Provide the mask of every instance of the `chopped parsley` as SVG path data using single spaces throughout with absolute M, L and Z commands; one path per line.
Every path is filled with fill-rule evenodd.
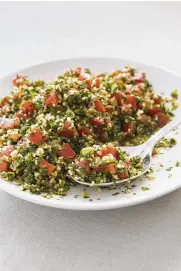
M 176 89 L 172 91 L 171 96 L 176 99 L 178 99 L 178 90 Z
M 150 189 L 147 187 L 141 187 L 142 191 L 148 191 Z

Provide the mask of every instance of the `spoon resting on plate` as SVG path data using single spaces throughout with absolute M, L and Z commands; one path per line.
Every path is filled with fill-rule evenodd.
M 120 149 L 127 152 L 131 158 L 135 156 L 139 156 L 141 159 L 143 164 L 143 168 L 142 172 L 137 175 L 133 176 L 130 177 L 126 179 L 122 179 L 118 181 L 116 181 L 105 183 L 100 183 L 92 185 L 91 183 L 86 182 L 78 180 L 72 177 L 73 181 L 74 181 L 80 184 L 88 186 L 102 187 L 106 187 L 110 186 L 114 184 L 121 184 L 127 182 L 129 182 L 143 175 L 150 169 L 152 162 L 152 153 L 155 146 L 161 139 L 173 129 L 177 127 L 181 122 L 181 117 L 178 117 L 173 120 L 158 131 L 153 135 L 143 144 L 136 146 L 124 147 L 120 147 Z M 77 168 L 77 174 L 80 174 L 80 172 Z

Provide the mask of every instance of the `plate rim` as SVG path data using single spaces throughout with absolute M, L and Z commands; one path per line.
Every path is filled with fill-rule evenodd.
M 1 179 L 0 185 L 0 189 L 5 192 L 11 195 L 26 201 L 36 204 L 49 207 L 61 209 L 74 210 L 85 210 L 83 211 L 104 210 L 122 208 L 130 206 L 138 205 L 161 197 L 179 189 L 181 186 L 181 182 L 174 186 L 170 186 L 167 190 L 159 191 L 153 195 L 154 194 L 149 194 L 142 196 L 135 201 L 134 198 L 129 198 L 129 201 L 125 200 L 125 202 L 120 201 L 116 202 L 115 201 L 103 203 L 100 201 L 96 203 L 88 205 L 84 205 L 83 203 L 78 203 L 78 204 L 66 202 L 59 200 L 50 201 L 52 199 L 47 199 L 39 195 L 34 195 L 28 192 L 20 190 L 20 186 L 17 186 L 15 189 L 11 187 L 15 184 L 12 184 L 2 179 Z M 138 62 L 134 60 L 126 59 L 119 57 L 98 56 L 98 57 L 94 56 L 88 57 L 83 57 L 71 57 L 61 58 L 57 60 L 52 60 L 43 62 L 33 65 L 28 66 L 24 68 L 22 68 L 17 71 L 6 74 L 0 77 L 0 81 L 5 79 L 9 77 L 13 77 L 16 74 L 23 73 L 27 70 L 31 68 L 36 68 L 41 66 L 50 64 L 58 62 L 69 61 L 93 60 L 93 59 L 101 61 L 102 60 L 119 61 L 126 61 L 145 66 L 149 68 L 157 69 L 171 74 L 181 79 L 181 75 L 173 71 L 168 69 L 147 64 L 142 62 Z

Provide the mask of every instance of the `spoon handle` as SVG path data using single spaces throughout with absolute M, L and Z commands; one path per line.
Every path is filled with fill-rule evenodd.
M 162 128 L 158 131 L 152 136 L 150 138 L 146 143 L 145 145 L 151 148 L 152 150 L 158 141 L 159 141 L 168 133 L 173 129 L 177 127 L 181 122 L 181 117 L 176 117 L 178 118 L 174 118 L 174 120 L 169 123 Z

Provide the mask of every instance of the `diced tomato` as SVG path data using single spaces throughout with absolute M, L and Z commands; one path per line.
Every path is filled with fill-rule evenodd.
M 53 93 L 49 93 L 46 99 L 46 103 L 45 101 L 47 107 L 51 107 L 56 105 L 60 103 L 60 99 L 55 92 L 51 92 Z
M 115 174 L 116 173 L 116 169 L 115 164 L 109 164 L 105 165 L 102 165 L 97 167 L 94 171 L 100 173 L 106 173 Z
M 106 156 L 108 154 L 112 154 L 117 160 L 119 157 L 119 153 L 117 149 L 113 147 L 109 146 L 108 145 L 105 149 Z
M 4 106 L 3 103 L 0 102 L 0 108 L 2 108 Z
M 78 167 L 83 169 L 86 171 L 84 172 L 90 173 L 89 162 L 89 160 L 85 159 L 80 159 L 82 160 L 78 162 L 77 165 Z
M 85 135 L 90 135 L 91 134 L 91 130 L 90 129 L 86 127 L 83 127 L 79 129 L 78 132 L 80 137 L 81 137 Z
M 128 168 L 128 167 L 126 163 L 124 163 L 124 171 L 122 172 L 118 172 L 116 173 L 118 177 L 118 178 L 123 179 L 127 179 L 129 177 Z
M 19 119 L 2 118 L 0 118 L 0 119 L 0 128 L 4 129 L 6 130 L 15 128 L 19 126 L 20 124 L 20 123 Z
M 121 105 L 123 100 L 123 95 L 121 91 L 119 91 L 115 93 L 115 97 L 117 101 L 118 105 Z
M 84 81 L 86 78 L 81 75 L 78 77 L 79 82 L 80 81 Z
M 21 109 L 23 113 L 32 114 L 30 113 L 34 112 L 35 108 L 35 106 L 31 101 L 27 101 L 25 102 L 21 105 Z
M 20 83 L 22 79 L 23 82 L 24 76 L 20 75 L 17 75 L 13 80 L 13 84 L 16 85 Z
M 105 106 L 105 111 L 108 112 L 112 112 L 113 111 L 113 107 L 114 106 L 109 105 Z
M 6 171 L 4 172 L 8 171 L 8 166 L 7 162 L 6 162 L 2 160 L 0 160 L 0 172 Z
M 163 98 L 162 97 L 158 95 L 155 99 L 154 97 L 154 100 L 155 104 L 160 104 L 163 100 Z
M 161 112 L 160 112 L 155 115 L 158 119 L 159 128 L 160 127 L 162 127 L 166 125 L 169 121 L 169 117 L 165 114 Z
M 3 98 L 3 103 L 5 104 L 9 104 L 10 102 L 10 98 L 11 97 L 7 96 Z
M 74 157 L 76 154 L 69 144 L 68 143 L 64 143 L 66 144 L 63 144 L 62 149 L 58 151 L 59 156 L 64 156 L 62 157 L 68 160 L 74 158 Z
M 56 166 L 50 163 L 45 160 L 43 160 L 40 164 L 40 166 L 47 169 L 47 172 L 49 175 L 52 174 L 52 173 L 54 170 Z
M 28 136 L 28 140 L 29 139 L 31 143 L 38 145 L 42 144 L 48 137 L 48 135 L 44 136 L 43 135 L 41 131 L 39 130 L 41 129 L 35 128 L 32 135 Z
M 0 150 L 0 157 L 3 156 L 8 156 L 14 151 L 14 147 L 12 146 L 7 146 L 1 149 L 3 150 Z
M 109 146 L 106 147 L 106 148 L 101 151 L 99 151 L 96 153 L 95 154 L 96 157 L 100 157 L 101 158 L 108 155 L 108 154 L 112 154 L 117 160 L 119 157 L 119 153 L 117 149 L 113 147 Z
M 123 128 L 124 132 L 130 134 L 134 132 L 135 130 L 135 124 L 133 122 L 127 123 L 126 122 L 123 124 Z
M 94 83 L 95 87 L 99 88 L 100 86 L 100 77 L 99 79 L 98 77 L 94 79 Z
M 92 80 L 91 79 L 87 79 L 85 80 L 86 84 L 86 88 L 90 90 L 92 86 Z
M 128 94 L 127 96 L 126 94 L 126 99 L 124 101 L 125 104 L 131 104 L 132 105 L 132 109 L 135 110 L 137 109 L 137 103 L 136 98 L 132 95 Z
M 95 101 L 94 100 L 96 110 L 102 113 L 105 112 L 105 108 L 102 104 L 102 103 L 99 98 L 96 98 Z
M 96 126 L 103 125 L 104 125 L 104 120 L 103 119 L 99 119 L 95 118 L 91 120 L 91 124 Z
M 153 116 L 162 111 L 161 110 L 159 107 L 153 107 L 148 110 L 148 115 Z
M 59 134 L 63 137 L 71 138 L 74 137 L 74 130 L 63 130 L 58 132 L 60 133 Z
M 74 137 L 74 129 L 69 127 L 73 126 L 72 125 L 72 123 L 68 121 L 67 120 L 64 124 L 64 125 L 63 129 L 59 131 L 59 133 L 62 137 L 66 137 L 70 138 Z

